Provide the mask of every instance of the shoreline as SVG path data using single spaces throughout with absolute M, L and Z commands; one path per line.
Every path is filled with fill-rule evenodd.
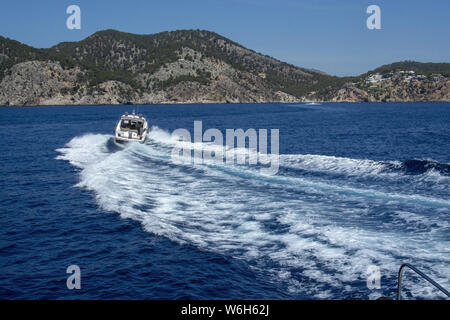
M 0 105 L 0 109 L 5 108 L 24 108 L 47 107 L 86 107 L 109 106 L 160 106 L 193 105 L 247 105 L 256 104 L 260 105 L 265 104 L 281 104 L 285 105 L 294 104 L 298 104 L 307 105 L 311 103 L 324 104 L 344 104 L 348 103 L 353 104 L 383 104 L 416 103 L 450 103 L 450 101 L 376 101 L 372 102 L 366 101 L 337 101 L 339 102 L 331 101 L 312 101 L 310 102 L 196 102 L 178 102 L 156 103 L 134 104 L 126 104 L 128 103 L 120 104 L 70 104 L 66 105 L 60 104 L 50 105 Z

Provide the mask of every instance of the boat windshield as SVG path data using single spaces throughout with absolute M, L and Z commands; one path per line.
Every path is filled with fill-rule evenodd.
M 123 119 L 120 125 L 121 129 L 126 130 L 135 130 L 139 131 L 143 126 L 143 122 L 141 121 L 130 119 Z

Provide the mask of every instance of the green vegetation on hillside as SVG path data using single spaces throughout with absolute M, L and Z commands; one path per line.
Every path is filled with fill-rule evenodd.
M 450 63 L 424 63 L 412 61 L 403 61 L 385 65 L 384 65 L 366 73 L 365 75 L 376 73 L 379 73 L 383 75 L 387 74 L 391 72 L 402 71 L 413 71 L 417 74 L 421 74 L 427 76 L 434 74 L 440 74 L 447 77 L 450 77 Z
M 181 75 L 183 76 L 171 77 L 167 80 L 158 82 L 155 86 L 154 89 L 163 90 L 167 88 L 171 87 L 182 82 L 197 82 L 201 84 L 207 85 L 211 80 L 205 77 L 201 76 Z

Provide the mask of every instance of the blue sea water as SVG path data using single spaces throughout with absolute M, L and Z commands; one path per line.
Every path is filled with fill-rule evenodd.
M 373 299 L 382 295 L 395 297 L 398 266 L 408 261 L 450 289 L 450 103 L 331 104 L 320 105 L 288 104 L 169 105 L 138 106 L 153 127 L 146 144 L 116 145 L 112 138 L 113 126 L 124 111 L 131 111 L 132 106 L 103 106 L 0 108 L 1 151 L 0 156 L 0 298 L 15 299 Z M 171 151 L 178 142 L 169 136 L 177 128 L 193 129 L 194 120 L 202 120 L 204 129 L 279 129 L 280 165 L 277 175 L 263 175 L 256 166 L 221 163 L 182 164 L 171 161 Z M 407 271 L 404 282 L 404 296 L 410 298 L 442 298 L 441 294 Z M 75 264 L 81 268 L 81 290 L 67 290 L 67 266 Z M 379 267 L 381 289 L 368 289 L 368 266 Z

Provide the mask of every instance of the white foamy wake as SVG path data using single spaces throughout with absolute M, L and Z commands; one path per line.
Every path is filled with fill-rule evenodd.
M 81 169 L 79 186 L 92 191 L 99 205 L 105 210 L 119 213 L 122 217 L 138 220 L 148 232 L 168 238 L 179 243 L 188 243 L 202 249 L 245 260 L 253 267 L 285 283 L 291 291 L 299 291 L 318 298 L 343 298 L 355 293 L 362 297 L 374 297 L 395 291 L 393 280 L 401 262 L 411 262 L 425 270 L 443 285 L 449 287 L 450 272 L 449 205 L 443 198 L 434 203 L 426 197 L 418 202 L 414 195 L 392 195 L 381 192 L 371 196 L 372 192 L 339 185 L 313 182 L 301 177 L 263 176 L 256 168 L 214 162 L 201 165 L 172 163 L 170 156 L 171 147 L 178 142 L 163 130 L 152 128 L 147 145 L 134 144 L 112 151 L 108 147 L 111 137 L 107 135 L 86 135 L 72 139 L 60 152 L 58 157 Z M 378 265 L 389 286 L 385 285 L 375 294 L 366 288 L 366 270 L 369 265 Z M 407 287 L 414 296 L 429 298 L 439 296 L 423 283 L 412 281 Z M 320 170 L 328 171 L 330 167 L 326 158 Z M 318 163 L 319 157 L 310 161 Z M 394 209 L 385 211 L 383 206 Z
M 292 168 L 317 172 L 323 172 L 344 175 L 350 177 L 371 177 L 377 179 L 382 178 L 401 179 L 405 181 L 411 181 L 415 183 L 423 182 L 428 184 L 432 183 L 438 186 L 445 188 L 450 184 L 450 176 L 443 175 L 434 169 L 430 169 L 421 174 L 413 175 L 407 175 L 402 171 L 403 163 L 399 161 L 377 161 L 366 159 L 355 159 L 340 157 L 307 154 L 305 155 L 281 155 L 281 161 L 282 165 L 288 168 Z

